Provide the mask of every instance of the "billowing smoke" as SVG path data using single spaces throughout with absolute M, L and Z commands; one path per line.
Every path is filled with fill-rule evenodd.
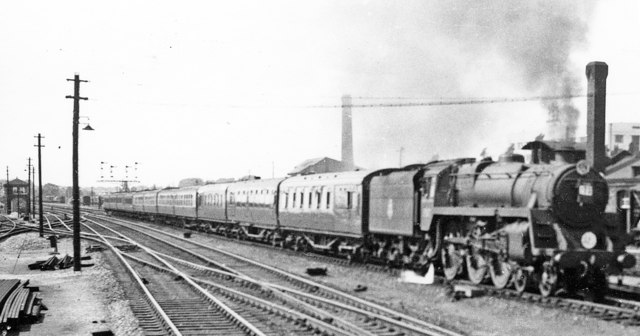
M 440 11 L 450 27 L 455 27 L 449 33 L 464 41 L 474 48 L 497 49 L 498 53 L 504 56 L 515 66 L 521 68 L 527 89 L 545 96 L 572 96 L 580 93 L 580 82 L 576 74 L 581 74 L 570 62 L 571 53 L 586 42 L 587 20 L 591 14 L 594 6 L 594 2 L 556 1 L 487 1 L 459 0 L 455 6 L 450 6 L 451 2 L 446 2 L 447 7 Z M 544 100 L 543 104 L 547 110 L 549 118 L 547 139 L 566 140 L 574 141 L 580 112 L 574 105 L 571 98 L 559 100 Z
M 571 55 L 586 44 L 587 23 L 594 5 L 590 2 L 560 1 L 523 1 L 501 0 L 492 1 L 456 0 L 452 1 L 415 1 L 403 6 L 381 2 L 373 2 L 361 7 L 345 9 L 341 14 L 348 26 L 340 27 L 340 37 L 349 42 L 340 48 L 346 52 L 344 77 L 339 80 L 344 86 L 344 92 L 354 95 L 354 104 L 362 103 L 359 94 L 375 97 L 421 97 L 435 100 L 470 99 L 483 97 L 563 96 L 583 93 L 583 64 L 572 64 Z M 544 131 L 546 118 L 562 121 L 562 137 L 574 138 L 579 114 L 571 99 L 526 104 L 476 104 L 452 106 L 431 106 L 424 108 L 354 109 L 354 131 L 355 159 L 358 166 L 372 168 L 396 165 L 401 154 L 404 162 L 425 162 L 436 153 L 444 159 L 463 156 L 475 156 L 485 147 L 491 148 L 483 155 L 498 155 L 510 143 L 530 140 L 543 131 L 546 139 L 556 136 Z

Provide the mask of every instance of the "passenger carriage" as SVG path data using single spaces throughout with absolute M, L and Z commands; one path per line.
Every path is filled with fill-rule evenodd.
M 280 227 L 286 245 L 290 245 L 295 249 L 309 249 L 354 254 L 360 251 L 367 225 L 363 225 L 363 219 L 367 215 L 362 211 L 367 208 L 363 201 L 363 186 L 371 171 L 352 171 L 348 172 L 331 173 L 295 176 L 281 182 L 279 194 L 279 211 Z
M 185 188 L 180 188 L 166 189 L 162 190 L 157 193 L 157 213 L 159 217 L 169 222 L 176 222 L 176 221 L 184 226 L 188 226 L 197 219 L 197 209 L 196 204 L 198 187 L 187 187 Z
M 227 190 L 230 184 L 231 183 L 215 183 L 202 186 L 198 189 L 198 212 L 199 228 L 208 232 L 225 233 L 230 230 L 230 222 L 227 217 Z
M 238 223 L 237 231 L 232 232 L 236 235 L 250 237 L 257 240 L 271 240 L 278 226 L 277 202 L 278 188 L 284 178 L 277 178 L 275 179 L 255 179 L 236 182 L 228 185 L 227 192 L 227 219 L 232 222 Z

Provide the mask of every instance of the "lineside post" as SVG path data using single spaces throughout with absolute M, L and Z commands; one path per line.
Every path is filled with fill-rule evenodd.
M 41 138 L 43 138 L 39 132 L 37 136 L 38 140 L 38 145 L 34 145 L 38 147 L 38 168 L 39 190 L 38 194 L 39 196 L 38 200 L 39 206 L 39 237 L 43 237 L 44 233 L 43 232 L 43 201 L 42 178 L 42 167 L 41 152 L 41 148 L 45 146 L 41 144 Z
M 73 111 L 73 129 L 72 133 L 73 143 L 73 156 L 72 160 L 73 180 L 72 194 L 73 216 L 73 257 L 74 271 L 81 271 L 80 235 L 80 216 L 79 199 L 80 195 L 79 190 L 78 165 L 79 156 L 78 155 L 78 136 L 79 114 L 79 101 L 89 99 L 84 97 L 80 97 L 80 82 L 88 82 L 85 80 L 80 80 L 79 74 L 75 74 L 74 79 L 67 79 L 67 81 L 74 81 L 74 96 L 66 96 L 66 98 L 74 100 Z

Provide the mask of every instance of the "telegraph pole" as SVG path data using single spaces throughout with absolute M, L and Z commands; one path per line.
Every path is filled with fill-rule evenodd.
M 35 199 L 35 167 L 36 166 L 32 165 L 32 181 L 31 185 L 32 191 L 32 203 L 31 201 L 32 207 L 32 212 L 31 212 L 35 218 L 35 212 L 36 214 L 35 207 L 36 202 Z
M 67 79 L 67 81 L 74 81 L 74 96 L 66 96 L 66 98 L 74 100 L 73 111 L 73 128 L 72 132 L 73 142 L 73 156 L 72 160 L 73 180 L 72 201 L 73 209 L 73 254 L 74 271 L 81 271 L 80 237 L 80 222 L 79 193 L 78 162 L 79 158 L 78 153 L 78 139 L 79 109 L 79 101 L 89 99 L 84 97 L 80 97 L 80 82 L 88 82 L 85 80 L 80 80 L 79 74 L 75 74 L 73 79 Z
M 39 191 L 38 196 L 39 194 L 39 233 L 40 237 L 43 237 L 43 201 L 42 180 L 42 168 L 41 151 L 41 147 L 44 147 L 44 145 L 41 145 L 41 138 L 43 138 L 39 132 L 38 134 L 38 145 L 37 143 L 38 151 L 38 165 Z
M 27 194 L 26 213 L 26 214 L 30 221 L 31 200 L 31 159 L 29 156 L 28 161 L 28 179 Z
M 7 204 L 6 208 L 7 214 L 10 214 L 10 203 L 8 195 L 9 193 L 9 169 L 7 165 L 6 167 L 6 175 L 7 179 L 6 188 L 7 188 L 6 192 L 7 200 Z

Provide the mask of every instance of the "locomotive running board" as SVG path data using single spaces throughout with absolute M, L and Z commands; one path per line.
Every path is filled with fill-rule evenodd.
M 490 216 L 513 217 L 529 218 L 530 209 L 524 208 L 502 208 L 498 207 L 494 208 L 462 207 L 433 207 L 433 215 L 458 216 L 482 216 L 486 217 Z

